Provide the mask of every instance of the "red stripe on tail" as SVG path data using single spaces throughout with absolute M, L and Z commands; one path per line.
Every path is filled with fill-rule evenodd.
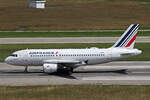
M 136 34 L 129 42 L 125 47 L 129 47 L 134 41 L 136 38 Z

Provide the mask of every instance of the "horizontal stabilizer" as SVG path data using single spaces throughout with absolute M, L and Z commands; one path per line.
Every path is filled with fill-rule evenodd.
M 123 53 L 119 55 L 125 56 L 129 56 L 135 54 L 133 53 Z

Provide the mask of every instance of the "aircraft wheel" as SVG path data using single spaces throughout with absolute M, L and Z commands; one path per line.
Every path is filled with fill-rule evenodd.
M 72 71 L 68 70 L 70 71 L 66 71 L 65 74 L 67 75 L 71 75 L 72 73 Z

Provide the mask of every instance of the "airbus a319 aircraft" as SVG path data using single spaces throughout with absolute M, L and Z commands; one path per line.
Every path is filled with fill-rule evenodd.
M 131 57 L 142 53 L 142 51 L 134 48 L 135 41 L 137 32 L 138 32 L 139 24 L 131 24 L 129 27 L 119 39 L 112 47 L 108 48 L 102 48 L 102 49 L 94 47 L 82 49 L 29 49 L 17 51 L 13 53 L 12 54 L 12 55 L 6 58 L 5 61 L 8 64 L 21 66 L 25 66 L 25 72 L 27 72 L 28 65 L 29 66 L 43 66 L 43 71 L 46 73 L 50 74 L 56 72 L 68 74 L 70 74 L 72 73 L 74 68 L 76 68 L 80 66 L 90 65 L 99 64 L 115 61 L 125 58 Z

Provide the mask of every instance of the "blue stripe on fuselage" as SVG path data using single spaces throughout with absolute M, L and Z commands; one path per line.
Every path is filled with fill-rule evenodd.
M 132 31 L 137 25 L 138 24 L 134 24 L 132 27 L 127 33 L 120 41 L 115 47 L 119 47 L 121 44 Z

